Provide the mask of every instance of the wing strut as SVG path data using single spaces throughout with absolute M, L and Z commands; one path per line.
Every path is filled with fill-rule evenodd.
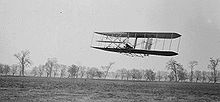
M 137 39 L 136 33 L 135 32 L 136 40 L 135 38 L 134 49 L 136 47 Z
M 155 44 L 154 49 L 156 49 L 157 42 L 157 38 L 158 34 L 156 34 L 156 40 Z
M 181 39 L 181 36 L 179 39 L 177 50 L 178 53 L 179 51 L 179 47 Z
M 165 39 L 164 37 L 163 46 L 162 50 L 164 50 L 165 40 Z
M 171 39 L 169 49 L 170 51 L 172 43 L 173 34 L 171 34 Z

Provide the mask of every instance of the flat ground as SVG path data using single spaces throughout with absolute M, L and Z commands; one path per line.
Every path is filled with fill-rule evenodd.
M 43 101 L 52 102 L 112 102 L 119 102 L 123 101 L 128 102 L 137 102 L 141 101 L 146 102 L 189 102 L 187 101 L 194 102 L 213 102 L 220 101 L 220 84 L 196 83 L 186 83 L 164 82 L 156 82 L 134 81 L 105 80 L 80 79 L 66 78 L 51 78 L 29 77 L 6 77 L 0 76 L 0 101 L 3 102 L 40 102 L 38 101 L 45 102 Z

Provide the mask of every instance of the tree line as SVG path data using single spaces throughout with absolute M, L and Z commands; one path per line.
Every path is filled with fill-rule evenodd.
M 68 66 L 63 64 L 59 64 L 56 58 L 48 58 L 45 64 L 34 66 L 31 71 L 30 74 L 36 77 L 56 77 L 65 78 L 63 77 L 72 78 L 79 78 L 104 79 L 111 78 L 109 79 L 128 80 L 136 80 L 157 81 L 165 81 L 186 82 L 211 82 L 216 83 L 220 77 L 220 71 L 218 70 L 217 70 L 219 63 L 220 59 L 210 58 L 207 67 L 211 71 L 207 71 L 195 70 L 196 66 L 199 64 L 198 61 L 190 61 L 187 68 L 184 68 L 182 64 L 174 59 L 175 58 L 172 58 L 167 62 L 165 68 L 168 70 L 164 71 L 157 71 L 157 72 L 151 69 L 130 69 L 122 68 L 115 71 L 110 71 L 110 70 L 115 63 L 111 61 L 108 65 L 102 66 L 99 68 L 96 67 L 78 66 L 74 64 Z M 30 58 L 30 51 L 26 50 L 27 51 L 22 51 L 14 55 L 18 62 L 17 64 L 10 65 L 4 64 L 0 64 L 0 74 L 3 75 L 10 75 L 8 74 L 14 75 L 25 76 L 25 70 L 27 67 L 31 67 L 32 63 L 31 59 Z M 190 71 L 189 72 L 185 69 L 190 69 Z

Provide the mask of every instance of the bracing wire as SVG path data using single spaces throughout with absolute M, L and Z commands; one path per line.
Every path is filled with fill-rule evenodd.
M 156 49 L 157 42 L 157 38 L 158 34 L 157 33 L 156 38 L 154 49 Z
M 169 49 L 170 51 L 172 43 L 172 38 L 173 34 L 171 34 L 171 39 Z
M 165 39 L 164 37 L 163 46 L 162 50 L 164 50 L 165 43 Z
M 179 48 L 181 40 L 181 36 L 179 39 L 177 50 L 177 52 L 179 52 Z

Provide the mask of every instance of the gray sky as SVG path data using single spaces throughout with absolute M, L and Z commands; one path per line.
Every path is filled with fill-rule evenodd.
M 13 55 L 21 50 L 28 49 L 31 51 L 31 57 L 34 65 L 43 64 L 46 62 L 47 58 L 56 57 L 60 63 L 69 65 L 73 64 L 91 66 L 98 66 L 105 65 L 112 61 L 116 62 L 113 69 L 125 68 L 130 69 L 134 68 L 143 69 L 165 70 L 165 63 L 172 57 L 163 57 L 153 56 L 142 58 L 135 58 L 126 56 L 116 53 L 107 52 L 90 48 L 92 36 L 94 31 L 170 31 L 179 32 L 182 36 L 180 50 L 180 55 L 174 58 L 181 62 L 187 69 L 187 63 L 192 60 L 200 61 L 197 69 L 207 70 L 208 61 L 210 57 L 219 57 L 220 47 L 219 49 L 220 41 L 220 1 L 218 0 L 138 0 L 87 0 L 0 0 L 0 58 L 0 63 L 11 64 L 18 62 Z

